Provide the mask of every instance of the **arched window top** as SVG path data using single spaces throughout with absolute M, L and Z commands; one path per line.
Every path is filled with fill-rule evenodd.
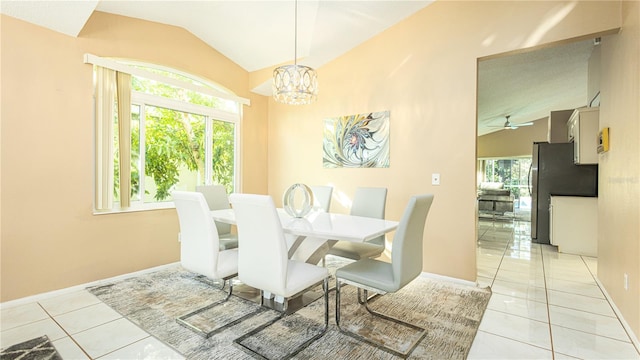
M 155 88 L 157 88 L 157 84 L 163 84 L 174 89 L 184 89 L 185 95 L 190 92 L 193 97 L 193 92 L 206 96 L 212 99 L 204 102 L 211 102 L 217 109 L 239 113 L 239 104 L 250 105 L 249 100 L 238 96 L 229 90 L 220 85 L 192 74 L 164 66 L 159 66 L 155 64 L 139 62 L 131 60 L 114 60 L 103 58 L 90 54 L 85 54 L 85 58 L 84 62 L 130 74 L 135 78 L 140 80 L 138 84 L 134 83 L 134 90 L 138 90 L 145 86 L 145 82 Z M 163 96 L 160 93 L 155 95 Z
M 239 109 L 238 102 L 198 91 L 186 87 L 159 81 L 142 76 L 132 75 L 132 90 L 144 93 L 197 104 L 210 107 L 217 109 L 234 113 L 238 113 Z M 159 75 L 163 77 L 176 80 L 182 83 L 187 83 L 198 87 L 211 89 L 228 95 L 235 96 L 231 91 L 217 84 L 194 75 L 167 67 L 159 66 L 152 64 L 127 61 L 118 61 L 140 70 Z
M 131 66 L 132 67 L 144 70 L 181 81 L 187 82 L 197 86 L 207 87 L 223 93 L 235 96 L 236 94 L 232 91 L 219 84 L 190 73 L 179 70 L 166 66 L 126 59 L 114 59 L 114 61 Z

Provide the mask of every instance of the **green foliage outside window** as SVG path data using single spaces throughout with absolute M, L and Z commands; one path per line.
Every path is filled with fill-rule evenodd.
M 235 132 L 234 124 L 221 121 L 214 121 L 213 126 L 213 156 L 212 160 L 213 178 L 213 183 L 225 185 L 228 193 L 233 193 L 234 169 L 234 154 Z
M 198 185 L 208 182 L 204 179 L 205 165 L 205 116 L 152 106 L 145 106 L 145 128 L 144 171 L 146 176 L 152 178 L 155 185 L 154 200 L 161 201 L 170 198 L 170 192 L 179 181 L 184 169 L 199 175 Z M 235 127 L 233 123 L 214 120 L 213 125 L 212 163 L 210 164 L 212 171 L 212 183 L 224 185 L 229 193 L 233 192 L 234 176 L 234 167 Z M 216 107 L 218 99 L 200 93 L 158 82 L 133 76 L 131 90 L 210 107 Z M 140 106 L 132 105 L 131 146 L 131 195 L 134 200 L 144 200 L 144 194 L 139 194 L 141 181 L 139 168 L 140 150 Z M 145 68 L 147 70 L 194 83 L 195 81 L 174 73 Z M 119 188 L 117 143 L 115 149 L 115 189 Z M 145 193 L 149 195 L 149 191 L 145 186 Z
M 204 175 L 205 157 L 204 140 L 205 126 L 204 119 L 198 116 L 161 108 L 147 107 L 147 113 L 145 127 L 145 174 L 153 178 L 156 186 L 155 200 L 162 200 L 168 198 L 172 187 L 179 182 L 181 167 Z

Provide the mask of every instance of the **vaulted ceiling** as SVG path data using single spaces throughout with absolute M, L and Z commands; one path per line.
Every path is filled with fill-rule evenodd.
M 547 117 L 552 110 L 567 110 L 587 105 L 587 88 L 588 62 L 594 47 L 594 40 L 592 39 L 562 45 L 480 61 L 478 67 L 478 135 L 501 130 L 506 121 L 506 116 L 510 116 L 510 123 L 515 124 L 538 120 Z
M 295 41 L 299 63 L 318 68 L 430 4 L 432 0 L 390 1 L 342 1 L 304 0 L 297 4 L 297 43 L 295 37 L 295 2 L 273 0 L 251 1 L 226 0 L 208 1 L 115 1 L 111 0 L 57 1 L 37 1 L 1 0 L 0 12 L 71 36 L 77 37 L 93 12 L 100 11 L 172 25 L 186 29 L 249 72 L 273 67 L 293 61 Z M 478 90 L 478 135 L 498 130 L 505 121 L 505 116 L 510 114 L 512 123 L 521 123 L 543 118 L 552 110 L 569 109 L 586 105 L 587 64 L 594 42 L 589 40 L 561 46 L 485 60 L 479 63 Z M 253 91 L 269 96 L 270 84 L 264 84 Z

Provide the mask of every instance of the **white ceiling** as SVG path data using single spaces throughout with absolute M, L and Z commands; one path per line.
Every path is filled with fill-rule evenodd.
M 187 30 L 248 71 L 254 71 L 288 62 L 293 62 L 295 37 L 295 1 L 270 0 L 246 1 L 242 0 L 190 1 L 119 1 L 115 0 L 87 1 L 40 1 L 2 0 L 0 9 L 3 13 L 73 36 L 77 36 L 93 11 L 100 11 L 177 26 Z M 319 67 L 430 4 L 432 0 L 388 1 L 336 1 L 300 0 L 297 5 L 297 55 L 306 66 Z
M 94 10 L 183 27 L 249 72 L 293 62 L 294 53 L 295 1 L 270 0 L 252 1 L 237 0 L 195 1 L 119 1 L 115 0 L 47 1 L 1 0 L 0 12 L 71 36 L 77 37 Z M 498 130 L 492 127 L 504 124 L 504 115 L 511 115 L 511 123 L 521 123 L 543 118 L 552 110 L 568 109 L 586 105 L 586 89 L 587 61 L 594 43 L 590 40 L 563 46 L 481 61 L 479 67 L 478 102 L 479 135 Z M 389 1 L 375 0 L 344 1 L 300 0 L 298 4 L 297 53 L 300 63 L 317 68 L 337 57 L 430 4 L 432 0 Z M 268 82 L 253 90 L 264 95 L 269 95 L 271 86 Z
M 550 111 L 572 109 L 587 105 L 587 85 L 588 61 L 594 46 L 594 41 L 591 39 L 564 45 L 546 48 L 534 51 L 505 56 L 479 62 L 478 83 L 478 134 L 481 135 L 502 129 L 498 128 L 504 125 L 506 120 L 505 116 L 509 115 L 512 125 L 537 120 L 548 116 Z

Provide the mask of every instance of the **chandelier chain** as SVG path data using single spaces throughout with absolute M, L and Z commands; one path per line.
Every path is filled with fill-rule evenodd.
M 298 1 L 295 0 L 294 27 L 294 64 L 280 66 L 275 69 L 273 73 L 273 83 L 272 87 L 274 99 L 278 102 L 287 104 L 296 105 L 309 104 L 316 101 L 318 92 L 317 75 L 316 71 L 310 67 L 302 65 L 297 65 L 297 28 L 298 20 L 297 16 L 298 10 Z

